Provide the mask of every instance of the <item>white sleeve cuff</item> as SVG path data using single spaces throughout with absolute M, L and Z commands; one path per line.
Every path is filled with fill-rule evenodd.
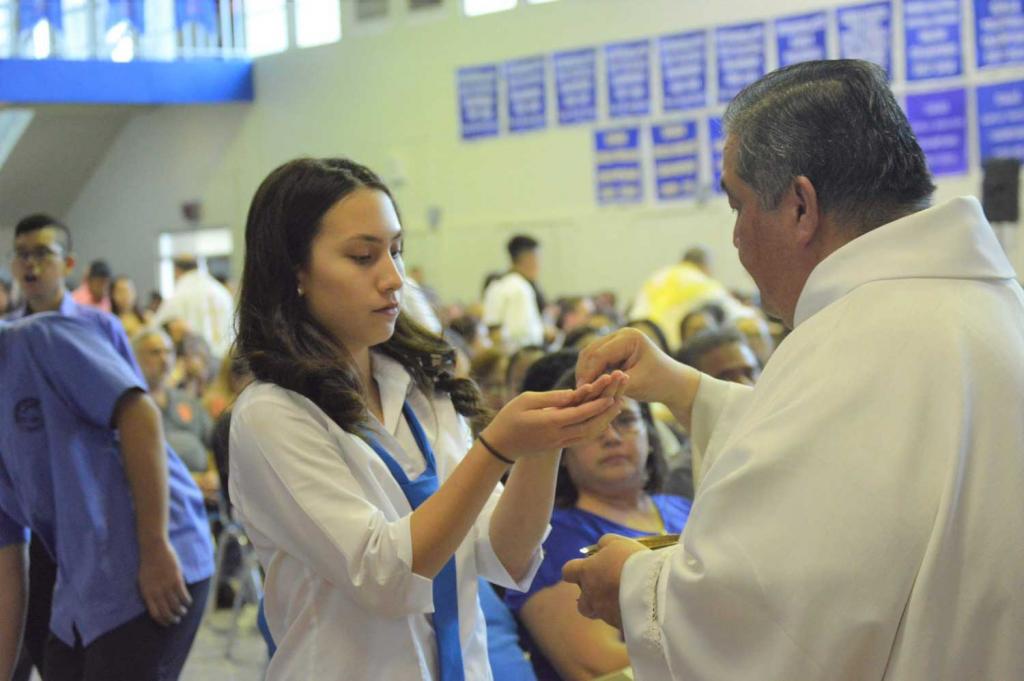
M 670 672 L 662 638 L 660 604 L 664 594 L 660 579 L 665 564 L 675 549 L 664 549 L 655 551 L 639 552 L 628 559 L 621 575 L 619 595 L 623 632 L 635 678 L 639 681 L 652 681 L 670 678 Z
M 433 613 L 435 609 L 433 599 L 433 580 L 413 572 L 412 568 L 413 562 L 411 532 L 411 513 L 392 523 L 388 529 L 392 535 L 398 559 L 405 565 L 408 570 L 407 584 L 403 590 L 401 601 L 404 603 L 404 611 L 409 614 L 422 613 Z
M 522 578 L 517 581 L 511 576 L 494 551 L 490 538 L 489 526 L 490 522 L 490 514 L 482 514 L 478 526 L 477 537 L 475 543 L 475 557 L 479 576 L 492 583 L 508 589 L 524 592 L 528 591 L 545 555 L 542 546 L 551 529 L 549 524 L 543 537 L 532 553 L 528 567 Z

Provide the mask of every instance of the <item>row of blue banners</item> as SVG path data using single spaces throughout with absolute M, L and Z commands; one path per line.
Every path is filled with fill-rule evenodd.
M 458 69 L 457 80 L 462 138 L 468 140 L 499 135 L 501 124 L 500 92 L 504 83 L 507 132 L 518 133 L 547 128 L 549 68 L 553 73 L 558 125 L 573 125 L 598 121 L 598 58 L 603 53 L 608 117 L 645 117 L 652 114 L 652 63 L 655 50 L 660 67 L 660 84 L 663 114 L 727 104 L 741 89 L 764 75 L 768 69 L 767 20 L 618 43 L 517 59 L 501 64 L 488 64 Z M 881 65 L 891 77 L 893 0 L 884 0 L 775 19 L 774 63 L 781 67 L 800 62 L 834 57 L 864 59 Z M 915 82 L 962 76 L 964 55 L 961 21 L 964 11 L 961 0 L 902 0 L 906 81 Z M 979 69 L 1024 64 L 1024 3 L 1019 0 L 974 0 L 976 64 Z M 714 102 L 709 86 L 709 61 L 714 63 L 717 76 Z M 831 26 L 839 40 L 833 47 L 827 37 Z M 707 58 L 713 46 L 714 59 Z
M 63 29 L 63 9 L 61 0 L 18 0 L 18 23 L 19 31 L 32 30 L 40 21 L 45 20 L 55 29 L 59 30 Z M 200 26 L 211 32 L 216 32 L 218 28 L 218 12 L 216 0 L 174 0 L 176 28 L 180 29 L 189 24 Z M 108 29 L 124 21 L 128 22 L 138 33 L 145 32 L 145 0 L 107 0 L 106 25 Z
M 724 140 L 720 116 L 705 117 L 654 124 L 644 127 L 638 125 L 594 130 L 596 198 L 600 205 L 644 202 L 645 130 L 650 144 L 656 200 L 669 202 L 694 198 L 700 194 L 702 185 L 718 193 L 722 170 Z M 969 169 L 968 100 L 970 90 L 960 87 L 946 90 L 907 95 L 904 104 L 909 121 L 926 156 L 930 171 L 936 176 L 961 175 Z M 976 120 L 981 159 L 1013 157 L 1024 160 L 1024 80 L 981 86 L 973 89 L 977 113 Z M 710 182 L 702 182 L 702 147 L 710 170 Z

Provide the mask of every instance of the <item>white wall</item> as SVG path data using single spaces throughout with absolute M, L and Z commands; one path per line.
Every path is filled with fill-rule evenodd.
M 399 20 L 372 31 L 348 26 L 342 43 L 264 58 L 256 64 L 256 103 L 250 107 L 174 108 L 141 115 L 129 123 L 68 216 L 75 226 L 83 259 L 105 254 L 116 268 L 137 277 L 143 290 L 155 279 L 155 234 L 180 223 L 178 204 L 199 197 L 206 204 L 206 225 L 231 224 L 240 245 L 248 201 L 258 183 L 275 165 L 299 155 L 346 155 L 372 166 L 388 180 L 400 175 L 406 182 L 395 187 L 409 237 L 407 263 L 423 265 L 429 281 L 447 298 L 475 298 L 484 273 L 504 267 L 503 244 L 512 233 L 529 232 L 543 241 L 545 264 L 542 282 L 550 295 L 613 289 L 628 299 L 651 270 L 676 260 L 685 246 L 702 241 L 717 253 L 717 272 L 730 286 L 752 288 L 731 246 L 731 216 L 723 198 L 669 207 L 600 208 L 594 205 L 592 127 L 550 128 L 542 132 L 469 143 L 459 140 L 454 74 L 457 67 L 758 18 L 769 18 L 843 3 L 832 0 L 786 0 L 766 5 L 759 15 L 748 4 L 684 0 L 566 0 L 473 19 L 460 17 L 453 0 L 447 9 L 424 18 Z M 979 191 L 979 175 L 941 181 L 937 199 Z M 441 225 L 433 232 L 425 227 L 430 207 L 441 209 Z M 1024 271 L 1024 250 L 1013 255 L 1019 270 Z
M 0 224 L 0 253 L 8 253 L 12 248 L 14 232 L 14 225 L 6 225 Z M 11 281 L 10 266 L 9 261 L 0 262 L 0 277 L 9 282 Z
M 238 194 L 236 183 L 241 171 L 234 159 L 248 146 L 239 138 L 250 108 L 242 105 L 216 107 L 175 107 L 141 112 L 129 121 L 89 180 L 67 215 L 68 224 L 75 230 L 77 255 L 83 264 L 100 257 L 107 259 L 115 273 L 133 276 L 142 296 L 157 283 L 157 234 L 184 226 L 179 204 L 189 200 L 202 199 L 207 209 L 206 223 L 236 225 L 241 207 L 232 201 Z

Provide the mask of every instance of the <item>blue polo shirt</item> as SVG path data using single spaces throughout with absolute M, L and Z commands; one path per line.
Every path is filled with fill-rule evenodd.
M 3 378 L 0 394 L 0 547 L 26 541 L 30 527 L 55 558 L 58 568 L 50 626 L 52 633 L 71 646 L 76 628 L 84 645 L 146 611 L 137 586 L 139 551 L 131 490 L 122 463 L 117 433 L 111 425 L 116 405 L 125 392 L 144 389 L 144 384 L 88 321 L 53 313 L 41 313 L 13 323 L 0 323 L 0 374 Z M 202 496 L 178 457 L 168 450 L 169 538 L 179 560 L 185 581 L 190 584 L 210 577 L 213 571 L 212 546 Z
M 125 331 L 119 319 L 115 316 L 99 309 L 79 304 L 75 302 L 70 292 L 65 292 L 58 309 L 56 313 L 63 316 L 81 319 L 107 339 L 121 357 L 125 359 L 135 372 L 139 379 L 145 383 L 141 370 L 138 365 Z M 4 319 L 8 321 L 15 321 L 30 316 L 26 306 L 12 312 Z

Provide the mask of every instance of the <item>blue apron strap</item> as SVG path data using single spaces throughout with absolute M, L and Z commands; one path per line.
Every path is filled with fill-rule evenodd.
M 464 668 L 461 647 L 458 607 L 458 580 L 454 554 L 433 580 L 433 599 L 435 611 L 432 619 L 438 647 L 440 681 L 464 681 Z M 414 437 L 427 463 L 427 468 L 419 478 L 404 489 L 410 501 L 410 505 L 416 508 L 439 488 L 439 478 L 434 454 L 428 438 L 407 401 L 403 407 L 403 412 Z
M 454 554 L 432 581 L 433 599 L 435 610 L 432 620 L 438 647 L 440 681 L 464 681 L 465 677 L 461 646 L 458 609 L 458 579 Z M 439 478 L 434 454 L 428 438 L 407 401 L 403 406 L 403 412 L 415 440 L 426 462 L 426 468 L 418 478 L 411 481 L 398 463 L 376 439 L 367 433 L 366 441 L 388 468 L 393 477 L 403 490 L 411 508 L 416 509 L 439 488 Z M 276 647 L 265 622 L 264 604 L 261 597 L 259 611 L 260 629 L 272 657 Z
M 267 648 L 268 655 L 268 659 L 273 657 L 277 648 L 270 631 L 266 618 L 264 602 L 264 597 L 261 595 L 258 606 L 257 624 L 258 628 Z

